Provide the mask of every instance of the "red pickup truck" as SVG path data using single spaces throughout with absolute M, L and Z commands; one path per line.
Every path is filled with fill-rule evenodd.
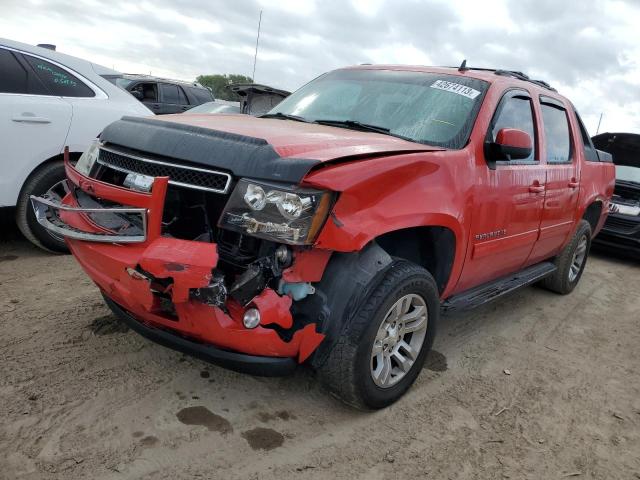
M 334 394 L 357 408 L 381 408 L 399 399 L 415 380 L 432 345 L 441 311 L 472 307 L 534 282 L 563 295 L 572 291 L 581 278 L 592 239 L 604 223 L 614 186 L 614 167 L 608 154 L 596 150 L 571 103 L 543 82 L 513 71 L 395 66 L 359 66 L 329 72 L 298 90 L 261 118 L 227 115 L 180 115 L 157 118 L 125 118 L 110 125 L 76 164 L 66 163 L 66 195 L 32 198 L 38 221 L 52 231 L 65 236 L 72 253 L 99 288 L 110 308 L 134 330 L 160 343 L 232 369 L 264 376 L 290 373 L 300 362 L 311 365 Z

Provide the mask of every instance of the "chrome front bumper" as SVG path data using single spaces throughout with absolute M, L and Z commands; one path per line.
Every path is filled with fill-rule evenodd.
M 94 242 L 115 243 L 141 243 L 147 240 L 147 208 L 121 207 L 90 208 L 72 207 L 50 199 L 31 195 L 30 198 L 38 223 L 51 232 L 67 238 Z M 135 217 L 139 215 L 142 233 L 136 234 L 124 234 L 116 232 L 111 232 L 106 228 L 99 225 L 89 218 L 88 214 L 108 213 Z M 74 227 L 64 222 L 59 215 L 60 211 L 84 215 L 85 219 L 100 229 L 105 230 L 105 233 L 87 232 Z

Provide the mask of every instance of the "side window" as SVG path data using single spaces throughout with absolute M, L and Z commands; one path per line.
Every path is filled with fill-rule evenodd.
M 547 158 L 547 163 L 567 163 L 571 162 L 571 149 L 570 132 L 566 110 L 555 105 L 545 103 L 541 103 L 542 117 L 544 128 L 546 144 Z
M 183 92 L 179 92 L 181 91 L 177 85 L 165 84 L 160 84 L 162 95 L 162 102 L 169 104 L 188 104 L 186 97 Z M 184 101 L 186 103 L 181 103 Z
M 498 109 L 497 115 L 492 123 L 491 136 L 491 141 L 494 142 L 499 131 L 504 128 L 512 128 L 521 130 L 529 134 L 534 147 L 530 156 L 522 161 L 528 162 L 536 160 L 535 133 L 532 105 L 531 99 L 525 97 L 515 96 L 510 96 L 503 99 Z
M 576 117 L 580 130 L 582 142 L 584 147 L 585 155 L 585 159 L 588 161 L 598 162 L 599 158 L 595 148 L 584 124 L 579 115 L 577 111 L 574 110 Z
M 28 77 L 26 69 L 19 63 L 17 59 L 11 51 L 3 49 L 0 49 L 0 72 L 3 72 L 0 76 L 0 93 L 13 93 L 24 94 L 28 93 Z
M 95 92 L 76 77 L 65 70 L 47 61 L 25 54 L 23 56 L 35 72 L 36 75 L 49 91 L 50 95 L 72 97 L 95 97 Z
M 199 104 L 208 102 L 213 100 L 211 93 L 208 90 L 199 88 L 190 88 L 190 90 L 193 95 Z
M 189 105 L 189 102 L 184 91 L 181 87 L 178 87 L 179 100 L 179 104 L 182 105 Z
M 139 83 L 128 89 L 132 92 L 136 91 L 139 92 L 142 97 L 142 102 L 153 103 L 157 102 L 158 95 L 157 94 L 157 85 L 153 83 Z

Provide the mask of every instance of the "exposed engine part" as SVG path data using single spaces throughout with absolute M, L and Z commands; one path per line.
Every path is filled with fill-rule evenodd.
M 282 267 L 285 268 L 290 265 L 292 260 L 292 256 L 291 251 L 289 247 L 285 245 L 281 245 L 276 249 L 275 256 Z
M 288 263 L 282 263 L 281 259 L 290 262 L 291 254 L 286 246 L 284 252 L 279 246 L 271 255 L 265 256 L 257 260 L 249 265 L 244 272 L 239 275 L 229 290 L 229 295 L 242 305 L 246 305 L 267 286 L 270 281 L 274 278 L 281 277 L 283 269 Z
M 203 303 L 221 308 L 224 310 L 228 294 L 226 286 L 224 282 L 224 275 L 220 272 L 214 272 L 213 277 L 209 285 L 205 287 L 190 290 L 190 297 Z
M 246 305 L 261 291 L 265 288 L 267 281 L 264 274 L 264 270 L 257 262 L 248 267 L 246 271 L 239 276 L 231 287 L 229 292 L 230 296 L 240 303 L 242 306 Z
M 315 293 L 315 288 L 311 284 L 307 282 L 303 283 L 288 283 L 281 280 L 278 287 L 278 293 L 281 295 L 287 295 L 291 297 L 294 301 L 299 301 L 305 298 L 309 295 Z

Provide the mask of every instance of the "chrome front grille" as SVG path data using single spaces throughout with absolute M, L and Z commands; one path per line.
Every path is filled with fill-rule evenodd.
M 101 147 L 97 163 L 115 170 L 128 173 L 136 173 L 154 177 L 169 177 L 169 183 L 174 185 L 192 189 L 208 191 L 224 194 L 228 192 L 231 182 L 231 175 L 227 173 L 218 171 L 171 163 L 130 154 Z

